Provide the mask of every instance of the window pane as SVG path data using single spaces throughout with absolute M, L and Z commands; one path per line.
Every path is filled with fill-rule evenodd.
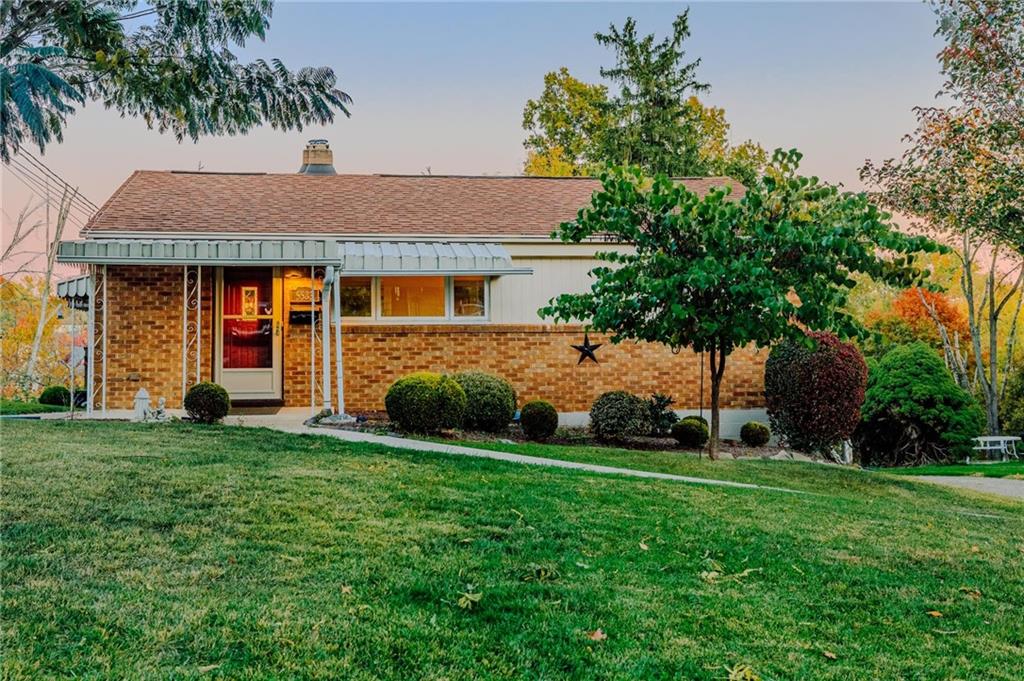
M 226 267 L 223 272 L 223 314 L 251 317 L 273 314 L 272 292 L 273 288 L 273 271 L 269 268 L 240 268 Z
M 229 369 L 272 368 L 272 319 L 263 319 L 251 321 L 236 319 L 224 319 L 223 324 L 223 367 Z
M 425 277 L 410 276 L 406 277 L 381 277 L 381 316 L 388 317 L 443 317 L 445 313 L 445 294 L 444 277 Z
M 454 277 L 453 284 L 454 313 L 455 317 L 485 317 L 485 282 L 483 277 Z
M 372 285 L 370 277 L 341 277 L 339 286 L 341 297 L 342 316 L 369 317 L 371 313 Z

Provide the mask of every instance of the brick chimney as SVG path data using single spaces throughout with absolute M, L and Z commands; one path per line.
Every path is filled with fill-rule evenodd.
M 333 154 L 326 139 L 311 139 L 307 144 L 303 152 L 302 165 L 299 170 L 298 174 L 315 175 L 336 175 L 333 163 Z

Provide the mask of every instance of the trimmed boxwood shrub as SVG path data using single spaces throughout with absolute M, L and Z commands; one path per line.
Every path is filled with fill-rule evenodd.
M 52 385 L 43 390 L 38 399 L 39 404 L 58 406 L 70 406 L 70 392 L 66 387 L 59 385 Z
M 707 426 L 695 417 L 688 417 L 677 422 L 671 429 L 671 434 L 680 446 L 691 449 L 704 447 L 709 439 L 709 430 Z
M 193 422 L 209 424 L 219 422 L 227 415 L 230 408 L 230 396 L 222 386 L 212 382 L 201 382 L 194 385 L 187 391 L 184 401 L 184 409 Z
M 481 372 L 462 372 L 454 375 L 454 379 L 466 394 L 467 404 L 462 427 L 468 429 L 496 433 L 503 432 L 514 418 L 516 405 L 516 394 L 511 384 L 503 378 Z
M 648 435 L 651 431 L 650 407 L 644 399 L 625 391 L 612 391 L 603 394 L 596 399 L 590 410 L 590 429 L 600 439 L 609 440 L 632 436 Z
M 708 420 L 702 416 L 695 414 L 686 416 L 681 420 L 694 420 L 702 424 L 706 427 L 710 427 Z
M 892 348 L 871 370 L 862 413 L 862 421 L 855 434 L 854 444 L 863 466 L 892 466 L 915 465 L 932 461 L 951 461 L 970 455 L 973 444 L 972 439 L 981 434 L 985 421 L 984 414 L 971 395 L 959 387 L 935 350 L 922 342 Z
M 741 441 L 748 446 L 753 447 L 760 447 L 766 445 L 770 439 L 771 431 L 767 425 L 759 422 L 751 421 L 743 425 L 740 433 Z
M 1002 432 L 1008 435 L 1019 436 L 1024 435 L 1024 367 L 1016 371 L 1010 379 L 1004 396 L 1000 405 L 1000 423 Z
M 765 367 L 765 397 L 771 428 L 788 446 L 798 450 L 829 455 L 844 441 L 851 437 L 859 422 L 867 381 L 867 366 L 860 351 L 853 344 L 841 341 L 834 334 L 814 332 L 807 335 L 813 342 L 813 347 L 790 340 L 780 343 L 772 349 Z
M 467 405 L 466 393 L 452 377 L 431 372 L 416 372 L 396 380 L 388 389 L 385 399 L 385 405 L 389 418 L 404 431 L 418 433 L 432 433 L 444 429 L 459 428 L 462 424 Z
M 539 399 L 525 404 L 520 411 L 520 425 L 526 438 L 532 440 L 545 440 L 554 434 L 558 425 L 558 413 L 551 403 Z

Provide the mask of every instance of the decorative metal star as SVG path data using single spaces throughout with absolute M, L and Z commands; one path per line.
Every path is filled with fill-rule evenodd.
M 581 364 L 586 359 L 590 359 L 595 363 L 599 363 L 594 352 L 602 345 L 601 343 L 591 344 L 589 339 L 589 335 L 586 331 L 582 345 L 571 345 L 571 347 L 578 351 L 580 355 L 577 365 Z

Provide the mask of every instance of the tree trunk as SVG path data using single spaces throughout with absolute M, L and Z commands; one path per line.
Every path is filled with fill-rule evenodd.
M 26 379 L 31 390 L 38 390 L 41 385 L 36 376 L 36 367 L 46 326 L 49 321 L 49 306 L 53 274 L 58 249 L 68 217 L 72 202 L 77 193 L 65 190 L 60 202 L 54 234 L 51 241 L 49 226 L 49 202 L 47 206 L 46 244 L 46 263 L 40 297 L 37 323 L 26 371 Z
M 718 458 L 720 426 L 720 389 L 725 367 L 726 353 L 719 349 L 713 347 L 709 353 L 709 365 L 711 380 L 711 414 L 709 448 L 709 458 L 713 460 Z

